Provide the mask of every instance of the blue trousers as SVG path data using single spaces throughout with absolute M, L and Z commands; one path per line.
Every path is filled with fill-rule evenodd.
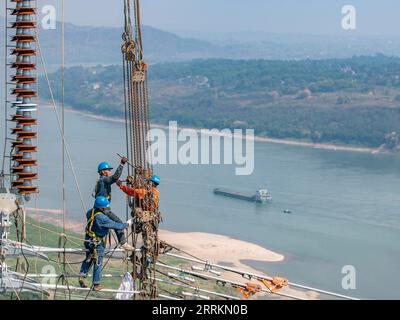
M 105 245 L 103 241 L 96 247 L 97 253 L 97 257 L 94 256 L 94 245 L 86 242 L 84 247 L 88 250 L 86 253 L 86 257 L 82 264 L 80 272 L 81 276 L 87 277 L 88 273 L 93 265 L 93 285 L 100 284 L 101 282 L 102 271 L 102 267 L 105 249 Z
M 116 234 L 119 244 L 123 244 L 127 242 L 125 237 L 124 230 L 114 230 Z M 104 212 L 105 215 L 115 222 L 119 223 L 123 223 L 123 221 L 116 215 L 110 210 L 108 210 Z

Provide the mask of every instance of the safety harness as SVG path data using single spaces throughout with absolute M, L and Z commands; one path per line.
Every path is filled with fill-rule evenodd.
M 103 238 L 97 236 L 93 230 L 92 229 L 95 219 L 97 216 L 103 214 L 102 212 L 98 211 L 96 211 L 93 207 L 90 218 L 88 219 L 87 224 L 85 230 L 86 230 L 86 234 L 90 239 L 92 241 L 93 247 L 93 251 L 92 255 L 89 256 L 88 259 L 93 259 L 97 260 L 98 259 L 97 246 L 102 242 Z

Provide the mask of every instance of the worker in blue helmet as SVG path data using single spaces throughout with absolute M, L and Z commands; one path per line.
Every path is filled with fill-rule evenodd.
M 155 187 L 158 187 L 156 186 L 160 185 L 160 177 L 156 175 L 155 175 L 151 177 L 150 181 L 153 182 Z
M 96 198 L 100 196 L 105 197 L 111 203 L 111 188 L 114 183 L 119 179 L 122 173 L 124 165 L 129 161 L 126 157 L 122 157 L 120 164 L 113 175 L 112 171 L 113 167 L 107 162 L 101 162 L 98 166 L 99 179 L 97 181 L 93 195 Z M 128 251 L 132 251 L 133 247 L 128 244 L 123 230 L 115 230 L 116 235 L 118 241 L 122 248 Z M 104 212 L 111 220 L 118 223 L 122 223 L 121 219 L 116 215 L 112 211 L 109 205 Z
M 140 202 L 138 203 L 143 203 L 146 195 L 150 192 L 153 201 L 151 201 L 148 203 L 144 204 L 143 209 L 151 211 L 159 210 L 159 203 L 160 193 L 157 188 L 160 184 L 160 176 L 155 175 L 150 178 L 151 186 L 150 191 L 146 188 L 132 188 L 126 185 L 123 185 L 121 181 L 118 180 L 116 183 L 123 192 L 129 196 L 134 197 Z
M 106 211 L 110 204 L 109 200 L 102 196 L 96 197 L 95 203 L 92 209 L 87 212 L 87 220 L 85 241 L 86 257 L 82 264 L 80 271 L 79 283 L 81 287 L 87 288 L 85 280 L 92 266 L 93 266 L 93 290 L 97 291 L 101 290 L 101 280 L 103 257 L 104 259 L 105 246 L 104 239 L 107 235 L 110 229 L 118 230 L 122 231 L 132 225 L 132 218 L 125 223 L 115 222 L 107 216 Z
M 107 162 L 101 162 L 98 166 L 99 179 L 96 184 L 95 188 L 94 197 L 102 196 L 107 198 L 111 203 L 111 186 L 121 177 L 124 165 L 126 164 L 128 160 L 126 157 L 122 157 L 120 164 L 114 174 L 112 173 L 113 167 Z

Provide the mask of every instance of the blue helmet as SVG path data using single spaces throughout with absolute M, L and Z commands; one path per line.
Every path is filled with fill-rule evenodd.
M 107 170 L 107 169 L 111 170 L 113 169 L 109 163 L 105 162 L 101 162 L 98 166 L 98 170 L 99 174 L 102 170 Z
M 109 207 L 110 203 L 108 199 L 107 198 L 102 196 L 97 196 L 95 202 L 94 207 L 99 209 L 103 209 Z
M 150 181 L 151 181 L 158 185 L 160 184 L 160 177 L 156 175 L 152 176 L 154 177 L 151 177 Z

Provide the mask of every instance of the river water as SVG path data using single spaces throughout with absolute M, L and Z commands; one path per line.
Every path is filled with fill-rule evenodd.
M 157 174 L 161 176 L 161 206 L 164 217 L 162 228 L 177 231 L 196 231 L 221 234 L 256 243 L 285 255 L 284 263 L 269 263 L 249 262 L 255 267 L 272 275 L 286 276 L 291 281 L 362 298 L 399 298 L 400 278 L 396 275 L 400 268 L 400 155 L 376 155 L 333 151 L 266 143 L 255 143 L 255 172 L 249 176 L 235 176 L 234 167 L 229 165 L 161 165 L 156 167 Z M 84 196 L 85 203 L 88 207 L 93 201 L 91 194 L 97 175 L 96 170 L 98 162 L 105 160 L 117 165 L 118 161 L 117 153 L 126 153 L 124 124 L 95 119 L 75 113 L 66 113 L 66 137 Z M 39 208 L 61 209 L 62 205 L 61 196 L 61 144 L 54 113 L 50 108 L 41 108 L 39 132 L 40 194 L 37 204 Z M 214 187 L 224 187 L 252 193 L 260 187 L 268 187 L 273 197 L 272 203 L 264 205 L 213 195 Z M 68 162 L 66 166 L 67 210 L 68 218 L 83 220 L 84 216 Z M 346 290 L 342 289 L 342 268 L 347 265 L 354 266 L 356 271 L 356 290 Z M 125 217 L 125 201 L 122 193 L 114 188 L 112 209 L 121 216 Z M 286 209 L 291 210 L 292 214 L 282 213 Z

